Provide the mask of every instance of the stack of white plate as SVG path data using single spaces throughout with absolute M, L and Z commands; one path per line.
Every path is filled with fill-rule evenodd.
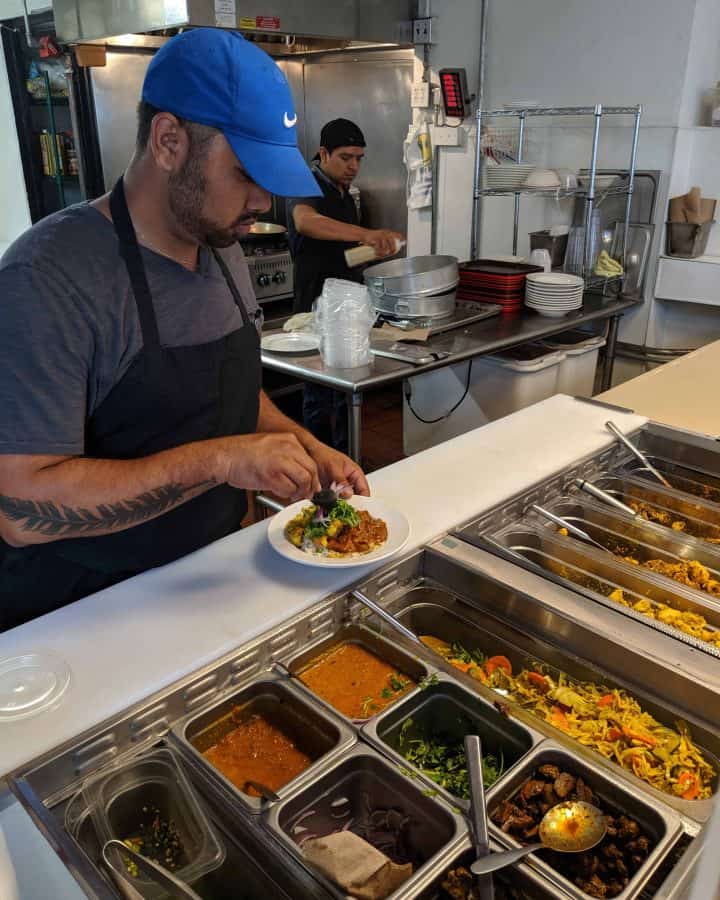
M 557 272 L 531 273 L 526 276 L 526 284 L 525 305 L 544 316 L 559 318 L 570 312 L 581 308 L 583 302 L 584 280 L 578 276 Z
M 531 172 L 537 167 L 533 164 L 519 163 L 503 163 L 499 165 L 484 165 L 484 185 L 486 189 L 501 190 L 510 190 L 521 187 Z

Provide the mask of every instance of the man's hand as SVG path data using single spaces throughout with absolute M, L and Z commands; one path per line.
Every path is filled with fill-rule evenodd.
M 382 258 L 394 255 L 398 252 L 399 247 L 398 242 L 403 241 L 405 237 L 401 234 L 390 230 L 382 229 L 376 230 L 368 230 L 363 238 L 363 242 L 373 247 L 375 250 L 377 257 Z
M 355 494 L 370 496 L 369 485 L 360 466 L 344 454 L 313 438 L 312 441 L 304 443 L 308 452 L 316 464 L 321 484 L 326 488 L 334 482 L 349 484 Z
M 234 487 L 255 490 L 267 491 L 291 502 L 308 498 L 321 489 L 321 478 L 318 465 L 295 435 L 288 433 L 259 433 L 224 439 L 221 452 L 224 481 Z

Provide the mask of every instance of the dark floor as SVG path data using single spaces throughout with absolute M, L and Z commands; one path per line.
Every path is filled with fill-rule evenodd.
M 371 472 L 404 458 L 403 446 L 402 403 L 401 385 L 397 385 L 382 391 L 374 392 L 366 395 L 363 411 L 363 464 L 366 471 Z

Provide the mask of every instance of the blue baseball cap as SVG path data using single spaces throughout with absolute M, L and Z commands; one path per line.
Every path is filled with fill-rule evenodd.
M 236 32 L 210 28 L 197 28 L 174 37 L 161 47 L 150 63 L 143 84 L 142 99 L 156 108 L 190 121 L 214 127 L 222 132 L 251 178 L 267 191 L 283 197 L 320 196 L 322 192 L 297 147 L 297 117 L 287 80 L 275 62 L 264 52 Z

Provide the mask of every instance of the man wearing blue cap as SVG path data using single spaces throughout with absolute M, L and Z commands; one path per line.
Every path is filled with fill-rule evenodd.
M 348 482 L 357 493 L 369 492 L 360 467 L 282 415 L 261 390 L 259 343 L 260 314 L 238 242 L 268 205 L 270 192 L 285 196 L 315 194 L 318 187 L 296 147 L 294 106 L 286 80 L 271 58 L 235 33 L 199 28 L 172 39 L 152 58 L 143 87 L 136 152 L 126 172 L 109 195 L 50 216 L 21 236 L 0 261 L 0 631 L 135 574 L 171 561 L 239 528 L 246 511 L 246 489 L 270 490 L 289 500 L 304 498 L 333 481 Z

